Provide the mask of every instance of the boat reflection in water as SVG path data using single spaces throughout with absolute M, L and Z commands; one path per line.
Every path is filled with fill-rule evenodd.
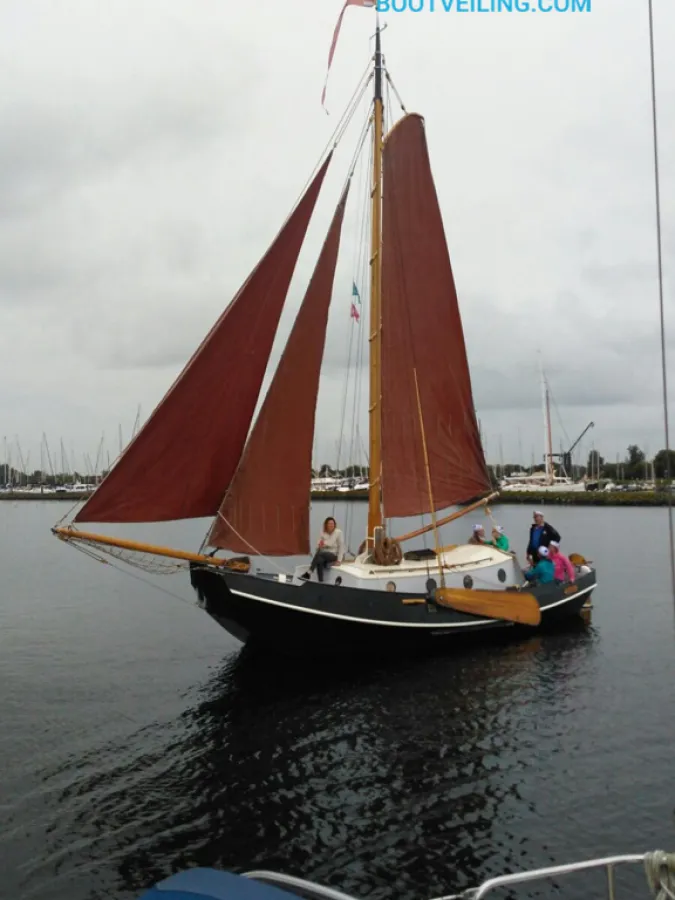
M 199 691 L 198 702 L 178 719 L 141 730 L 50 775 L 54 784 L 73 783 L 64 791 L 51 791 L 58 808 L 44 854 L 61 871 L 74 863 L 73 877 L 91 880 L 91 858 L 97 859 L 96 878 L 117 898 L 130 898 L 172 873 L 197 864 L 239 871 L 264 868 L 308 878 L 358 896 L 385 897 L 424 897 L 474 885 L 489 875 L 575 857 L 573 826 L 564 822 L 555 835 L 541 835 L 538 784 L 545 763 L 578 744 L 578 735 L 564 713 L 572 710 L 583 728 L 588 655 L 594 653 L 595 633 L 580 624 L 570 632 L 537 636 L 523 643 L 468 649 L 455 656 L 376 666 L 323 667 L 264 661 L 242 650 Z M 555 837 L 562 844 L 549 850 L 544 841 Z

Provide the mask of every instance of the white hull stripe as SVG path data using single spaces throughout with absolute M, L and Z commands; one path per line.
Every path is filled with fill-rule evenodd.
M 442 629 L 468 627 L 486 624 L 492 624 L 496 621 L 506 621 L 497 619 L 479 619 L 465 622 L 449 623 L 409 623 L 370 619 L 344 615 L 321 610 L 311 609 L 273 600 L 230 588 L 231 593 L 249 599 L 303 613 L 351 622 L 373 625 L 391 627 L 433 629 L 437 630 Z M 594 590 L 598 582 L 576 593 L 541 608 L 541 613 L 576 599 Z

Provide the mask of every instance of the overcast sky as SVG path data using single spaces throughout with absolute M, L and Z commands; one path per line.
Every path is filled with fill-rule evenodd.
M 113 456 L 120 422 L 127 439 L 140 404 L 145 419 L 265 250 L 302 189 L 369 59 L 374 12 L 353 7 L 347 11 L 329 82 L 326 114 L 319 105 L 328 48 L 342 0 L 192 0 L 0 0 L 0 436 L 18 436 L 33 468 L 39 464 L 42 431 L 55 454 L 62 437 L 68 452 L 94 457 L 103 431 Z M 387 14 L 384 43 L 389 70 L 407 108 L 423 114 L 461 305 L 477 407 L 491 460 L 505 459 L 543 454 L 543 428 L 536 352 L 541 347 L 558 412 L 553 415 L 554 444 L 575 438 L 591 418 L 597 424 L 586 439 L 612 460 L 635 440 L 652 454 L 663 445 L 657 293 L 647 0 L 594 0 L 591 14 Z M 318 414 L 317 460 L 335 460 L 350 329 L 349 309 L 363 194 L 357 179 L 345 224 Z M 675 224 L 675 7 L 671 0 L 655 0 L 667 327 L 675 343 L 672 309 Z M 363 119 L 362 112 L 331 167 L 293 282 L 276 350 L 289 330 L 338 197 Z

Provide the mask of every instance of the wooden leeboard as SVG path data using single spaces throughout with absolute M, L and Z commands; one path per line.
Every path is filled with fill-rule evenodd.
M 438 605 L 474 615 L 536 626 L 541 623 L 541 610 L 536 598 L 531 593 L 508 591 L 469 590 L 458 588 L 438 588 L 435 593 L 435 600 Z

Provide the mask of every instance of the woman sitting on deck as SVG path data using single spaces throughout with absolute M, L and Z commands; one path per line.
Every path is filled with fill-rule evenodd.
M 332 517 L 327 517 L 323 524 L 323 529 L 318 542 L 317 549 L 312 560 L 309 572 L 302 576 L 305 579 L 309 579 L 312 572 L 316 570 L 318 581 L 323 583 L 323 575 L 325 570 L 329 565 L 340 564 L 343 559 L 345 551 L 343 534 L 341 530 L 336 527 L 336 520 Z

